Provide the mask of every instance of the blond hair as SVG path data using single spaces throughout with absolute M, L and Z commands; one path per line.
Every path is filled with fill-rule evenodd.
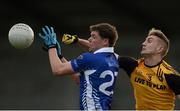
M 164 49 L 162 53 L 162 54 L 164 58 L 167 54 L 169 50 L 170 45 L 170 41 L 169 40 L 162 31 L 158 29 L 153 28 L 149 30 L 148 36 L 153 35 L 161 39 L 165 44 Z

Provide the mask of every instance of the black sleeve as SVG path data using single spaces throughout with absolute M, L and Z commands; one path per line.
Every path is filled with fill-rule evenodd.
M 119 67 L 124 69 L 130 78 L 130 76 L 131 74 L 138 65 L 137 59 L 136 61 L 134 58 L 128 57 L 119 57 L 118 62 L 119 60 Z
M 165 74 L 165 77 L 169 87 L 173 90 L 176 95 L 180 94 L 180 76 L 179 76 L 175 74 Z

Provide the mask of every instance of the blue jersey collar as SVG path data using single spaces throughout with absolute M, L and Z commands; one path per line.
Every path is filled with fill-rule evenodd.
M 105 48 L 101 48 L 95 51 L 94 54 L 103 52 L 107 52 L 114 53 L 114 47 L 103 47 Z

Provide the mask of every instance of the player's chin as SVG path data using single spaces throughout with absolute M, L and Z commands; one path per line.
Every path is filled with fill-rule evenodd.
M 141 56 L 144 57 L 148 57 L 146 56 L 151 55 L 149 53 L 142 51 L 141 52 Z
M 91 48 L 88 49 L 89 52 L 93 52 Z
M 142 50 L 141 53 L 142 56 L 148 54 Z

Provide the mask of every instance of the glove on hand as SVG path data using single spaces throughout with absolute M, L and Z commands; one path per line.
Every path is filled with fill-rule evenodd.
M 62 42 L 66 44 L 71 44 L 79 42 L 78 41 L 78 36 L 76 35 L 64 34 L 62 38 Z
M 61 48 L 59 43 L 58 42 L 57 40 L 56 48 L 58 56 L 61 57 L 62 55 L 61 56 L 62 52 L 61 54 Z M 47 46 L 45 44 L 42 48 L 43 50 L 47 52 L 48 50 Z
M 43 40 L 44 44 L 48 49 L 51 48 L 56 47 L 57 40 L 56 37 L 56 33 L 54 33 L 54 31 L 53 27 L 50 27 L 50 28 L 47 26 L 44 27 L 46 28 L 42 28 L 43 34 L 43 36 L 40 32 L 39 35 L 42 40 Z
M 54 31 L 53 27 L 50 27 L 50 28 L 47 26 L 44 27 L 46 28 L 42 28 L 43 34 L 43 36 L 40 32 L 39 35 L 41 39 L 42 39 L 44 43 L 43 50 L 48 51 L 48 49 L 52 48 L 56 48 L 57 49 L 57 53 L 60 58 L 62 58 L 61 52 L 61 48 L 59 42 L 57 40 L 56 33 Z

